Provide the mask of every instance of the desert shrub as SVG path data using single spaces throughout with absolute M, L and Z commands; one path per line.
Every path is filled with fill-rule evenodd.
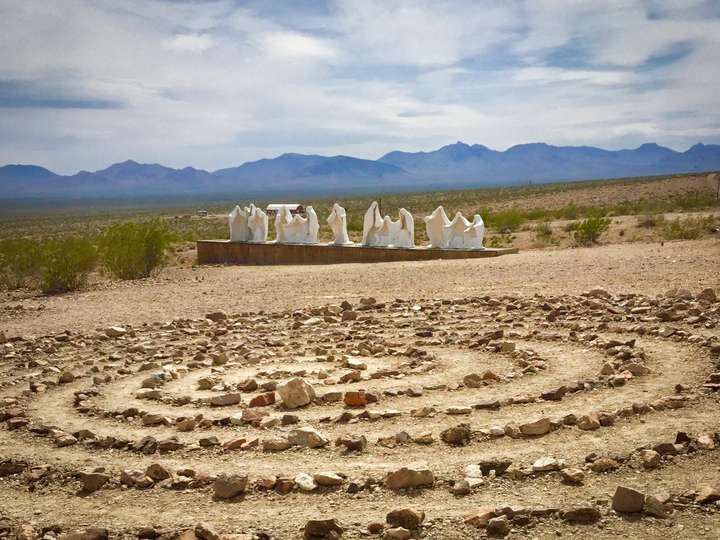
M 502 233 L 507 233 L 515 231 L 527 220 L 521 211 L 513 209 L 497 212 L 491 213 L 486 217 L 487 224 Z
M 490 237 L 488 243 L 487 241 L 487 246 L 491 248 L 499 248 L 512 246 L 514 238 L 511 234 L 498 234 Z
M 167 224 L 164 220 L 157 218 L 146 222 L 131 222 L 113 225 L 106 229 L 99 239 L 99 249 L 101 262 L 108 272 L 119 279 L 136 279 L 149 276 L 165 262 L 167 253 L 171 247 L 174 237 Z
M 645 215 L 637 217 L 637 227 L 646 228 L 654 228 L 663 223 L 664 221 L 664 214 L 654 214 L 650 213 Z
M 715 222 L 712 217 L 689 217 L 684 219 L 678 218 L 674 220 L 669 220 L 664 223 L 661 230 L 662 237 L 666 240 L 685 240 L 698 239 L 711 230 Z
M 0 288 L 13 289 L 30 286 L 36 283 L 41 271 L 41 250 L 38 242 L 27 239 L 9 239 L 0 241 Z
M 573 238 L 578 245 L 590 245 L 598 241 L 600 237 L 608 228 L 610 224 L 610 219 L 595 217 L 589 217 L 576 224 L 573 230 Z
M 62 293 L 80 288 L 86 281 L 89 274 L 95 267 L 97 260 L 97 253 L 93 244 L 88 239 L 71 237 L 62 239 L 45 241 L 42 245 L 41 250 L 42 267 L 40 279 L 40 288 L 45 293 Z

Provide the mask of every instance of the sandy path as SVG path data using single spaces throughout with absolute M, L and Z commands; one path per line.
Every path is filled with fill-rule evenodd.
M 679 285 L 693 290 L 720 286 L 720 240 L 708 240 L 657 244 L 618 244 L 587 248 L 530 251 L 494 259 L 316 266 L 250 267 L 203 267 L 188 269 L 169 268 L 152 280 L 112 284 L 94 290 L 48 298 L 37 296 L 20 301 L 6 295 L 0 297 L 0 308 L 23 303 L 26 310 L 0 324 L 0 328 L 10 334 L 42 334 L 70 329 L 80 331 L 121 323 L 139 324 L 178 317 L 196 318 L 200 314 L 221 308 L 231 313 L 263 309 L 278 310 L 331 303 L 371 295 L 382 300 L 397 298 L 455 298 L 471 295 L 519 292 L 524 295 L 541 294 L 579 293 L 599 284 L 612 291 L 657 294 Z M 42 304 L 43 310 L 32 310 Z

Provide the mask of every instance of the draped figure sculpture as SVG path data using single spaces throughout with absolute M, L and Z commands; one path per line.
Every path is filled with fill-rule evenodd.
M 446 248 L 446 227 L 451 223 L 444 210 L 443 206 L 440 206 L 430 214 L 431 215 L 424 218 L 430 248 Z
M 429 247 L 443 249 L 483 249 L 483 243 L 485 231 L 484 223 L 481 216 L 476 214 L 471 224 L 461 213 L 457 212 L 452 221 L 448 219 L 443 207 L 439 206 L 431 215 L 424 218 L 428 237 L 430 242 Z
M 250 231 L 248 225 L 248 208 L 242 209 L 237 204 L 231 211 L 228 216 L 230 232 L 230 242 L 247 242 L 250 236 Z
M 365 215 L 363 225 L 363 230 L 362 245 L 376 247 L 400 247 L 409 248 L 414 247 L 414 220 L 410 212 L 403 208 L 399 210 L 400 220 L 394 221 L 388 216 L 382 217 L 380 213 L 378 203 L 374 201 L 370 206 Z
M 470 222 L 458 211 L 449 224 L 445 226 L 446 236 L 446 243 L 445 247 L 448 248 L 461 249 L 465 247 L 464 243 L 465 243 L 464 235 L 466 230 L 470 227 Z
M 268 227 L 268 216 L 263 210 L 251 204 L 249 209 L 250 211 L 247 223 L 250 231 L 250 236 L 249 241 L 256 243 L 263 243 L 267 241 Z
M 261 209 L 252 204 L 248 207 L 240 208 L 240 206 L 235 206 L 228 216 L 230 229 L 230 240 L 233 242 L 265 242 L 267 238 L 268 220 L 267 215 Z
M 277 243 L 314 244 L 318 242 L 319 221 L 315 212 L 311 205 L 306 208 L 306 218 L 299 215 L 292 215 L 288 207 L 283 206 L 277 214 L 275 220 L 276 239 Z
M 353 243 L 349 238 L 347 230 L 347 217 L 345 209 L 338 204 L 335 203 L 330 214 L 327 219 L 327 222 L 333 233 L 334 240 L 329 244 L 338 246 L 353 244 Z

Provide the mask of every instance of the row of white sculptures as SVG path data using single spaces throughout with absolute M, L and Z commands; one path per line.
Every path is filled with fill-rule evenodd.
M 485 231 L 484 221 L 477 213 L 471 223 L 458 211 L 450 221 L 441 205 L 431 215 L 424 218 L 430 248 L 451 249 L 483 249 L 483 242 Z M 414 220 L 412 214 L 402 207 L 399 211 L 399 220 L 393 221 L 389 215 L 381 217 L 378 202 L 373 202 L 365 214 L 361 246 L 378 247 L 415 248 L 414 233 Z M 283 206 L 276 215 L 274 223 L 277 243 L 302 244 L 318 244 L 319 220 L 312 206 L 306 208 L 306 217 L 292 215 L 288 207 Z M 268 227 L 268 215 L 262 210 L 252 204 L 243 208 L 237 206 L 229 213 L 230 237 L 231 242 L 245 242 L 262 243 L 267 241 Z M 354 244 L 349 238 L 347 231 L 347 217 L 345 209 L 336 203 L 333 207 L 327 221 L 333 233 L 334 238 L 330 245 L 349 245 Z

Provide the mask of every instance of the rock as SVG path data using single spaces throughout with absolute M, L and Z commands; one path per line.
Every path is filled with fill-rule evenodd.
M 467 480 L 458 480 L 460 481 L 455 481 L 450 491 L 454 495 L 458 496 L 462 496 L 469 495 L 472 491 L 470 484 Z
M 445 413 L 449 415 L 469 415 L 472 411 L 472 407 L 468 406 L 450 406 L 445 409 Z
M 479 388 L 483 386 L 483 380 L 480 374 L 475 373 L 471 373 L 463 377 L 463 381 L 464 385 L 468 388 Z
M 532 468 L 533 472 L 544 472 L 553 471 L 557 470 L 561 468 L 561 464 L 558 460 L 554 458 L 549 456 L 544 457 L 540 458 L 533 463 Z
M 328 472 L 321 472 L 313 475 L 313 479 L 318 485 L 326 487 L 332 487 L 341 485 L 344 483 L 344 479 L 340 476 L 336 474 Z
M 326 539 L 337 538 L 341 537 L 344 531 L 336 519 L 332 518 L 333 519 L 319 519 L 309 520 L 306 524 L 304 530 L 304 538 L 307 540 Z
M 560 470 L 563 482 L 570 484 L 579 485 L 583 483 L 585 477 L 585 473 L 581 469 L 575 468 L 566 468 L 564 469 Z
M 379 534 L 383 532 L 385 527 L 385 524 L 381 522 L 372 522 L 368 525 L 367 529 L 369 533 L 375 535 Z
M 292 446 L 292 445 L 287 438 L 278 436 L 272 436 L 263 438 L 261 443 L 263 451 L 273 452 L 276 451 L 282 451 L 286 450 Z
M 543 418 L 529 423 L 521 424 L 519 428 L 522 434 L 526 436 L 540 436 L 546 434 L 550 431 L 551 427 L 551 423 L 549 418 Z
M 441 432 L 440 436 L 442 440 L 448 444 L 456 446 L 464 446 L 469 442 L 472 436 L 472 432 L 469 424 L 463 423 L 456 426 L 451 427 Z
M 704 486 L 699 490 L 695 499 L 698 504 L 707 504 L 715 502 L 720 500 L 720 485 L 716 485 L 714 486 Z
M 412 538 L 412 533 L 408 529 L 401 527 L 389 528 L 385 533 L 384 538 L 390 540 L 408 540 Z
M 87 493 L 91 493 L 96 491 L 104 486 L 110 478 L 109 475 L 102 472 L 82 472 L 80 475 L 80 479 L 83 485 L 83 491 Z
M 387 475 L 385 482 L 386 487 L 392 490 L 397 490 L 410 487 L 431 487 L 435 479 L 434 475 L 429 469 L 412 467 L 402 467 L 402 468 Z
M 262 407 L 269 406 L 275 403 L 275 392 L 268 392 L 256 396 L 252 398 L 248 404 L 248 407 Z
M 92 527 L 86 529 L 73 532 L 60 534 L 57 540 L 107 540 L 109 536 L 109 532 L 107 529 L 96 527 Z
M 3 477 L 11 475 L 18 474 L 24 471 L 27 467 L 27 463 L 21 461 L 10 459 L 0 461 L 0 477 Z
M 393 527 L 403 527 L 410 530 L 417 529 L 421 525 L 425 518 L 425 512 L 409 508 L 403 508 L 401 509 L 393 510 L 387 514 L 386 519 L 387 524 Z
M 633 513 L 642 512 L 644 506 L 645 496 L 644 494 L 634 489 L 622 486 L 618 486 L 613 497 L 612 504 L 613 510 L 623 513 Z
M 292 409 L 304 406 L 310 403 L 315 397 L 315 392 L 312 386 L 302 378 L 296 377 L 278 385 L 277 392 L 284 405 L 288 408 Z
M 592 413 L 581 417 L 577 425 L 578 429 L 589 431 L 595 430 L 600 428 L 601 426 L 597 413 Z
M 76 377 L 72 371 L 66 370 L 61 373 L 58 379 L 58 383 L 61 384 L 65 384 L 70 383 L 74 381 Z
M 489 520 L 486 529 L 489 536 L 498 536 L 503 537 L 507 535 L 510 531 L 510 525 L 508 517 L 505 515 L 496 517 Z
M 696 295 L 696 299 L 701 302 L 708 303 L 713 303 L 717 302 L 717 296 L 714 289 L 710 288 L 706 288 Z
M 348 391 L 344 393 L 343 402 L 349 407 L 359 408 L 366 407 L 368 403 L 368 400 L 365 391 L 361 390 L 357 391 Z
M 218 322 L 224 320 L 228 318 L 227 314 L 222 311 L 214 311 L 216 312 L 211 312 L 207 314 L 206 314 L 205 318 L 210 320 L 214 322 Z
M 246 489 L 248 480 L 247 476 L 243 476 L 235 474 L 230 475 L 226 474 L 220 474 L 216 479 L 213 486 L 215 497 L 221 499 L 229 499 L 244 493 Z
M 313 427 L 308 426 L 295 429 L 289 432 L 288 436 L 288 440 L 291 445 L 312 448 L 318 448 L 326 445 L 329 441 Z
M 480 528 L 485 528 L 490 520 L 491 519 L 497 516 L 494 507 L 481 507 L 469 513 L 464 516 L 464 523 L 470 525 Z
M 213 530 L 206 524 L 200 523 L 195 526 L 194 532 L 195 536 L 201 540 L 221 540 L 221 536 Z
M 478 464 L 481 470 L 482 476 L 490 476 L 491 471 L 495 471 L 495 476 L 500 476 L 505 473 L 512 463 L 512 460 L 505 458 L 497 458 L 489 460 L 483 460 Z M 468 474 L 468 469 L 466 466 L 466 477 Z
M 300 473 L 295 476 L 294 481 L 297 486 L 303 491 L 309 492 L 314 490 L 317 488 L 317 484 L 312 476 L 306 473 Z
M 659 453 L 653 450 L 647 449 L 643 449 L 639 454 L 643 467 L 648 470 L 657 468 L 660 465 L 661 457 Z
M 601 513 L 596 507 L 576 507 L 563 511 L 561 514 L 562 519 L 571 523 L 584 524 L 589 524 L 597 522 L 601 519 Z
M 127 332 L 126 328 L 119 326 L 113 326 L 106 329 L 105 332 L 106 336 L 113 338 L 124 336 Z
M 233 392 L 211 397 L 210 400 L 210 405 L 217 407 L 236 405 L 242 401 L 242 397 L 241 393 L 237 392 Z
M 348 452 L 360 452 L 364 450 L 367 445 L 367 441 L 364 435 L 357 436 L 355 435 L 345 435 L 338 438 L 335 442 L 335 446 L 344 446 Z
M 172 475 L 165 467 L 159 464 L 155 463 L 148 466 L 145 472 L 145 476 L 147 476 L 157 482 L 170 478 Z
M 649 495 L 645 497 L 643 511 L 644 513 L 653 517 L 664 519 L 670 516 L 671 509 L 655 495 Z
M 608 457 L 601 457 L 593 462 L 590 466 L 590 469 L 594 472 L 599 473 L 603 473 L 613 471 L 618 469 L 620 465 L 617 461 L 612 459 Z
M 600 287 L 596 287 L 586 292 L 586 295 L 592 297 L 602 299 L 606 299 L 611 298 L 611 294 L 605 289 Z

